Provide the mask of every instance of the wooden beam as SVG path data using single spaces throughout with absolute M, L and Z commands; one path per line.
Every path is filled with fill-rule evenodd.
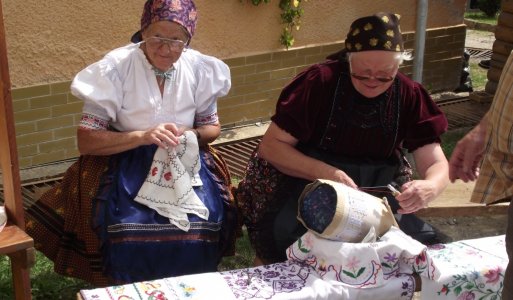
M 18 160 L 16 139 L 12 104 L 11 87 L 8 64 L 7 51 L 3 18 L 2 4 L 0 0 L 0 89 L 0 166 L 2 171 L 4 195 L 6 210 L 9 221 L 14 223 L 24 231 L 24 212 L 22 202 L 21 187 Z

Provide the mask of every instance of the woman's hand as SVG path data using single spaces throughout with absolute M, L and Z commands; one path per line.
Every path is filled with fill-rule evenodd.
M 406 183 L 401 186 L 401 194 L 396 197 L 401 208 L 397 212 L 404 214 L 413 213 L 421 209 L 428 207 L 428 204 L 432 201 L 445 189 L 449 182 L 448 173 L 448 163 L 442 150 L 439 143 L 432 143 L 421 147 L 412 152 L 415 160 L 416 169 L 418 173 L 423 180 L 414 180 Z
M 352 179 L 351 177 L 350 177 L 344 172 L 342 170 L 336 169 L 333 175 L 333 178 L 327 178 L 327 179 L 342 183 L 346 185 L 355 189 L 359 188 L 358 187 Z
M 178 128 L 175 123 L 164 123 L 156 126 L 145 131 L 143 135 L 144 142 L 142 143 L 146 145 L 155 144 L 162 148 L 166 149 L 170 147 L 174 147 L 178 145 L 178 136 L 183 135 L 183 130 Z
M 459 141 L 454 149 L 449 162 L 449 177 L 451 182 L 455 182 L 457 178 L 465 182 L 476 180 L 479 175 L 479 166 L 482 159 L 485 148 L 485 144 L 487 120 L 486 115 L 482 121 Z
M 407 214 L 416 212 L 421 209 L 429 207 L 428 204 L 438 196 L 438 190 L 435 183 L 429 180 L 414 180 L 401 185 L 401 193 L 396 198 L 401 208 L 398 211 L 398 213 L 403 214 Z

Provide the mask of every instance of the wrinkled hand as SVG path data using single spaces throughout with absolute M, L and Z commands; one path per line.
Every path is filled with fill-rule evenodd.
M 146 145 L 155 144 L 161 147 L 166 149 L 170 147 L 175 147 L 178 143 L 178 136 L 183 135 L 183 129 L 179 129 L 174 123 L 164 123 L 156 126 L 145 131 L 143 137 Z
M 357 186 L 350 176 L 349 178 L 349 176 L 346 173 L 341 170 L 336 170 L 333 175 L 335 177 L 331 180 L 342 183 L 348 186 L 356 189 L 357 187 Z
M 429 202 L 435 199 L 438 194 L 435 184 L 428 180 L 414 180 L 401 185 L 401 194 L 395 197 L 398 201 L 401 208 L 398 209 L 398 213 L 405 214 L 413 213 L 421 209 L 428 207 Z
M 449 179 L 453 182 L 458 178 L 465 182 L 474 181 L 479 175 L 479 168 L 480 162 L 483 157 L 485 142 L 482 134 L 474 129 L 467 134 L 459 141 L 454 149 L 449 162 Z

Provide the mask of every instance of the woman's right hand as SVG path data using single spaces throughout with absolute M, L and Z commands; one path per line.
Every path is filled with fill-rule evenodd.
M 161 147 L 166 149 L 170 147 L 174 147 L 178 145 L 178 136 L 183 135 L 183 130 L 179 129 L 174 123 L 163 123 L 156 126 L 145 131 L 143 135 L 144 143 L 146 145 L 155 144 Z

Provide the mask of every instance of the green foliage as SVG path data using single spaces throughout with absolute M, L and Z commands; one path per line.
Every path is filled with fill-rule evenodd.
M 478 0 L 478 8 L 483 12 L 489 17 L 495 17 L 499 11 L 500 9 L 500 1 L 502 0 Z
M 466 12 L 464 16 L 465 19 L 468 19 L 476 22 L 489 24 L 492 25 L 497 25 L 497 16 L 494 16 L 490 17 L 480 11 L 476 12 Z
M 280 0 L 279 7 L 282 11 L 280 15 L 283 24 L 285 24 L 282 33 L 280 37 L 280 43 L 288 49 L 294 44 L 293 30 L 299 30 L 301 24 L 300 19 L 304 12 L 303 8 L 301 6 L 301 2 L 304 0 Z M 262 3 L 269 3 L 271 0 L 250 0 L 253 5 L 257 6 Z
M 294 29 L 299 30 L 301 24 L 300 19 L 304 12 L 304 11 L 300 5 L 302 0 L 280 0 L 279 8 L 282 9 L 281 17 L 282 21 L 285 25 L 282 33 L 280 37 L 280 43 L 288 49 L 290 47 L 294 44 L 294 38 L 292 32 Z

